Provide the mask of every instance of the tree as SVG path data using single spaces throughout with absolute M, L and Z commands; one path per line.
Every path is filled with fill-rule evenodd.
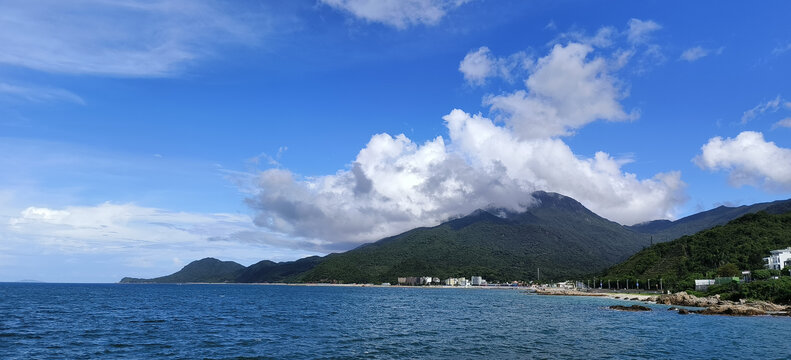
M 739 269 L 736 265 L 732 263 L 729 263 L 722 266 L 717 269 L 717 275 L 721 277 L 732 277 L 740 275 L 741 271 Z

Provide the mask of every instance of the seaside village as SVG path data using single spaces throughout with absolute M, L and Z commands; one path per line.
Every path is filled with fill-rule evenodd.
M 405 286 L 427 286 L 434 285 L 457 286 L 467 287 L 472 286 L 488 286 L 487 281 L 480 276 L 472 276 L 470 280 L 463 277 L 459 278 L 449 278 L 442 280 L 436 277 L 426 276 L 428 277 L 398 277 L 398 285 Z M 514 282 L 509 285 L 517 286 L 519 282 Z M 390 285 L 386 283 L 382 285 Z
M 419 277 L 397 277 L 398 286 L 454 286 L 462 287 L 496 285 L 497 286 L 525 286 L 529 284 L 516 281 L 510 283 L 500 284 L 488 284 L 487 281 L 480 276 L 473 276 L 468 280 L 466 277 L 441 279 L 437 277 L 425 276 Z M 765 264 L 765 268 L 771 270 L 787 270 L 791 276 L 791 247 L 787 247 L 789 248 L 770 251 L 770 256 L 763 258 Z M 723 284 L 733 282 L 748 282 L 752 281 L 752 276 L 751 271 L 742 271 L 741 276 L 723 277 L 717 277 L 713 279 L 695 279 L 695 291 L 706 291 L 709 286 Z M 544 284 L 539 286 L 547 287 L 571 289 L 580 289 L 591 288 L 591 284 L 578 281 L 565 281 L 556 283 Z M 639 283 L 633 288 L 636 290 L 640 289 Z M 629 289 L 628 279 L 624 288 Z M 382 286 L 390 286 L 390 283 L 382 283 Z M 646 290 L 650 289 L 650 279 Z M 659 284 L 655 284 L 658 290 L 660 288 Z M 601 289 L 605 286 L 599 285 Z M 612 288 L 608 284 L 607 288 Z M 597 287 L 595 283 L 593 287 Z

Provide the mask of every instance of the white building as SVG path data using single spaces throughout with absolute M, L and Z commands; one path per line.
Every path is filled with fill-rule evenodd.
M 769 269 L 780 270 L 787 266 L 791 265 L 791 247 L 785 249 L 775 250 L 770 251 L 771 255 L 764 259 L 766 265 Z
M 481 276 L 472 276 L 471 279 L 471 284 L 474 286 L 479 286 L 484 285 L 484 281 Z
M 695 282 L 695 290 L 698 291 L 705 291 L 709 288 L 708 287 L 715 284 L 715 280 L 713 279 L 696 279 Z

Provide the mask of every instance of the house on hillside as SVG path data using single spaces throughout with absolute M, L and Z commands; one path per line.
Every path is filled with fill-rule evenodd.
M 791 246 L 785 249 L 775 250 L 770 251 L 771 256 L 764 258 L 765 265 L 768 269 L 781 270 L 788 266 L 791 266 Z

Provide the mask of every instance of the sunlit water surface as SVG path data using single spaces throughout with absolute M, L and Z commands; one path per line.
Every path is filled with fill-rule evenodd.
M 743 318 L 719 316 L 680 315 L 664 306 L 652 306 L 653 312 L 634 313 L 609 310 L 606 306 L 628 302 L 601 298 L 537 296 L 511 290 L 387 288 L 229 285 L 9 284 L 0 284 L 0 359 L 63 358 L 289 358 L 479 358 L 702 358 L 711 359 L 740 358 L 791 359 L 791 317 L 759 317 Z

